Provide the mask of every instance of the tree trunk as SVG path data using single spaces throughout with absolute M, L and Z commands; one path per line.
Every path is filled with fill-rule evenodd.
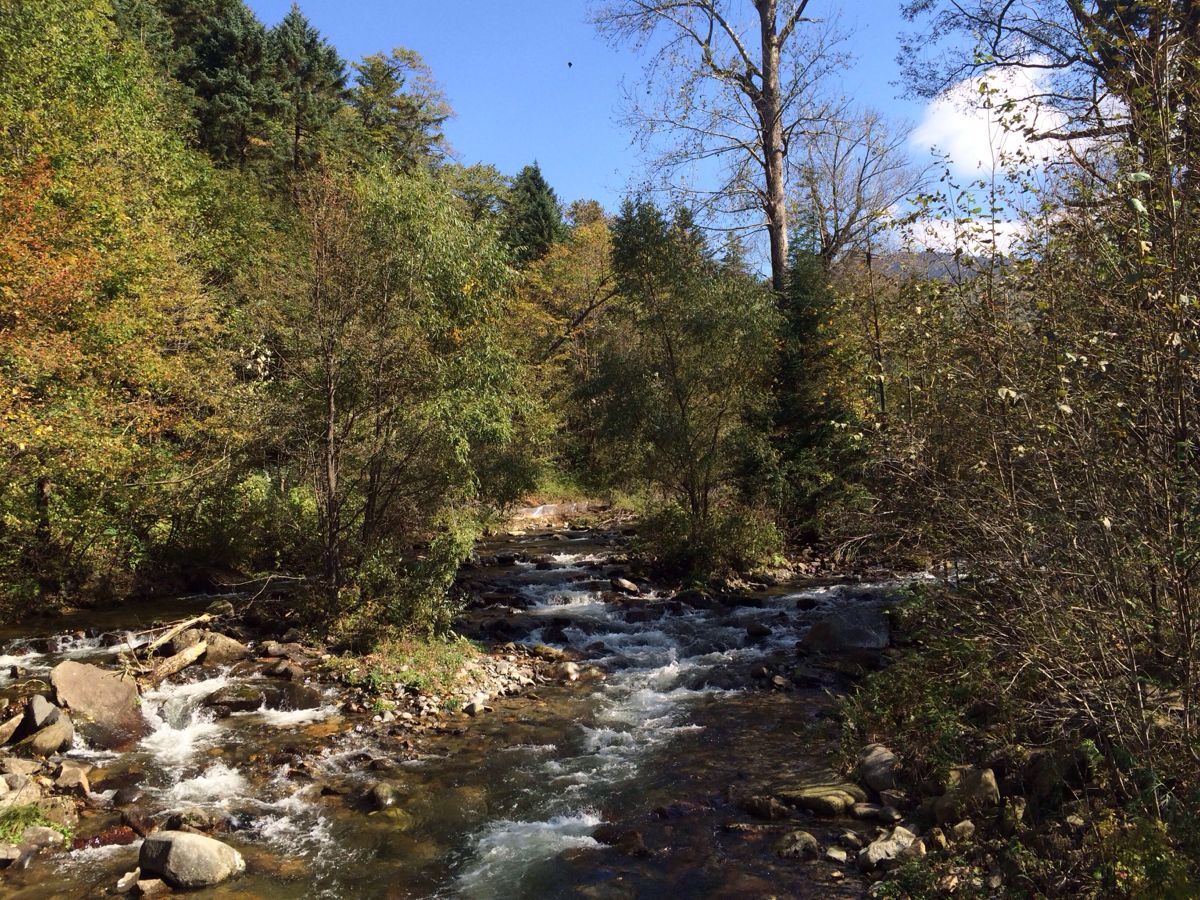
M 332 598 L 336 599 L 340 590 L 340 568 L 339 551 L 340 531 L 338 493 L 337 425 L 336 382 L 331 365 L 327 369 L 326 400 L 326 432 L 323 451 L 324 475 L 326 492 L 325 501 L 325 549 L 324 558 L 326 582 Z
M 784 147 L 780 103 L 780 42 L 777 27 L 776 0 L 756 0 L 760 21 L 762 64 L 762 91 L 758 109 L 762 142 L 765 183 L 764 210 L 766 215 L 770 245 L 772 284 L 775 291 L 782 291 L 784 286 L 788 252 L 788 229 L 784 183 Z

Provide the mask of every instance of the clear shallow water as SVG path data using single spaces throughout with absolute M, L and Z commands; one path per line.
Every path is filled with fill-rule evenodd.
M 298 705 L 277 697 L 258 708 L 219 719 L 205 701 L 228 685 L 262 678 L 209 670 L 170 681 L 142 697 L 149 733 L 136 747 L 123 754 L 97 754 L 78 748 L 113 784 L 130 777 L 143 789 L 142 808 L 154 815 L 198 809 L 227 820 L 229 832 L 219 835 L 247 855 L 248 875 L 200 896 L 455 897 L 658 896 L 743 894 L 768 887 L 782 896 L 837 896 L 840 889 L 753 844 L 733 843 L 719 834 L 719 823 L 739 816 L 728 797 L 738 783 L 822 764 L 829 749 L 798 738 L 824 703 L 820 692 L 784 695 L 742 690 L 749 669 L 787 657 L 810 622 L 841 603 L 855 602 L 851 589 L 780 590 L 757 600 L 759 606 L 711 612 L 681 608 L 639 622 L 658 594 L 627 604 L 606 593 L 605 549 L 529 540 L 517 546 L 550 562 L 550 570 L 525 563 L 478 573 L 487 586 L 518 591 L 532 604 L 521 613 L 528 625 L 520 643 L 564 646 L 605 671 L 605 678 L 567 687 L 544 686 L 532 697 L 495 701 L 496 713 L 463 722 L 463 735 L 427 735 L 413 753 L 363 719 L 342 716 L 335 695 Z M 41 860 L 6 883 L 19 897 L 87 896 L 110 885 L 137 860 L 135 847 L 82 851 Z M 11 645 L 0 652 L 34 676 L 66 656 L 100 661 L 115 656 L 112 636 L 66 640 L 46 654 Z M 598 844 L 591 834 L 604 821 L 630 822 L 645 833 L 651 856 L 632 858 Z M 377 779 L 395 785 L 404 799 L 395 809 L 369 815 L 357 799 Z M 681 800 L 709 811 L 680 823 L 654 816 L 653 809 Z M 745 627 L 756 621 L 769 626 L 770 634 L 752 640 Z M 683 863 L 701 851 L 708 862 L 698 868 Z M 801 595 L 815 601 L 815 610 L 797 610 Z

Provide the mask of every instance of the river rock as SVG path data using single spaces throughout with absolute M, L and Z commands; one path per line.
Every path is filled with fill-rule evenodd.
M 743 810 L 758 818 L 769 820 L 783 820 L 791 817 L 791 810 L 783 803 L 774 797 L 763 795 L 747 797 L 739 805 Z
M 857 803 L 864 803 L 867 799 L 866 795 L 858 785 L 850 783 L 831 782 L 814 784 L 779 792 L 780 798 L 792 805 L 819 815 L 834 816 L 841 816 Z
M 956 843 L 969 842 L 974 838 L 976 829 L 974 823 L 968 819 L 964 819 L 953 826 L 951 830 L 951 835 Z
M 60 713 L 53 723 L 19 742 L 16 746 L 16 751 L 38 757 L 47 757 L 67 749 L 73 744 L 75 732 L 71 720 L 64 714 Z
M 951 770 L 947 790 L 944 795 L 934 800 L 932 806 L 933 817 L 939 825 L 956 822 L 974 813 L 981 813 L 998 807 L 1000 800 L 999 790 L 992 770 L 969 767 L 958 767 Z
M 810 652 L 831 653 L 854 649 L 879 650 L 888 647 L 891 639 L 890 621 L 883 602 L 875 601 L 843 607 L 815 623 L 801 641 L 802 647 Z
M 592 838 L 601 844 L 613 847 L 629 855 L 638 856 L 646 856 L 649 852 L 644 843 L 643 835 L 634 829 L 611 823 L 601 823 L 592 834 Z
M 789 833 L 776 842 L 774 849 L 777 855 L 784 858 L 803 859 L 814 859 L 820 854 L 820 844 L 814 836 L 804 830 L 798 830 Z
M 838 865 L 844 865 L 848 860 L 848 854 L 846 850 L 840 847 L 834 846 L 827 848 L 824 855 L 826 860 Z
M 887 824 L 893 824 L 902 818 L 899 812 L 892 807 L 873 803 L 855 803 L 848 812 L 855 818 Z
M 924 855 L 924 848 L 922 843 L 918 849 L 910 849 L 918 846 L 919 840 L 915 834 L 901 826 L 897 826 L 890 833 L 875 840 L 858 853 L 857 864 L 863 872 L 869 872 L 881 867 L 886 867 L 903 858 Z
M 23 715 L 18 713 L 2 723 L 0 723 L 0 745 L 7 744 L 15 735 L 23 719 Z
M 622 593 L 634 595 L 639 595 L 643 592 L 635 583 L 623 577 L 617 576 L 613 576 L 610 581 L 613 590 Z
M 3 777 L 8 789 L 0 798 L 0 811 L 13 807 L 29 805 L 34 804 L 42 798 L 42 790 L 39 784 L 30 777 L 25 775 L 8 775 Z
M 857 765 L 857 777 L 871 790 L 880 792 L 894 789 L 896 785 L 895 774 L 898 764 L 897 758 L 891 750 L 880 744 L 870 744 L 859 753 Z
M 21 858 L 22 853 L 21 848 L 14 844 L 4 843 L 0 843 L 0 870 L 4 869 L 11 865 Z
M 179 831 L 162 831 L 146 836 L 139 853 L 139 867 L 144 875 L 159 876 L 174 888 L 199 888 L 218 884 L 244 871 L 245 863 L 241 855 L 233 848 L 210 837 Z
M 21 835 L 20 844 L 33 847 L 39 850 L 62 845 L 65 841 L 64 835 L 56 829 L 40 825 L 33 825 L 25 828 Z
M 143 879 L 139 878 L 134 886 L 134 892 L 141 897 L 159 897 L 168 895 L 172 892 L 166 881 L 162 879 Z
M 265 694 L 262 688 L 245 682 L 236 682 L 225 685 L 207 697 L 202 703 L 204 707 L 214 709 L 221 715 L 227 715 L 233 712 L 248 712 L 256 710 L 263 706 L 265 701 Z
M 176 635 L 171 641 L 170 651 L 172 655 L 180 653 L 204 641 L 205 637 L 204 632 L 197 628 L 188 628 Z
M 374 784 L 368 791 L 365 798 L 367 802 L 374 810 L 380 811 L 395 807 L 403 798 L 403 794 L 395 785 L 381 781 Z
M 748 624 L 745 629 L 748 637 L 752 639 L 759 639 L 769 637 L 772 633 L 772 629 L 764 623 L 755 621 Z
M 251 656 L 252 652 L 246 645 L 225 635 L 215 632 L 208 632 L 206 636 L 207 648 L 204 658 L 205 665 L 228 665 Z
M 56 775 L 55 786 L 60 789 L 77 792 L 85 795 L 90 792 L 90 787 L 88 775 L 92 767 L 87 764 L 65 761 L 60 765 Z
M 143 732 L 144 724 L 138 705 L 138 694 L 136 684 L 132 678 L 91 665 L 68 660 L 58 665 L 51 671 L 50 680 L 59 703 L 71 710 L 79 721 L 80 731 L 92 742 L 106 749 L 116 749 L 130 742 Z
M 40 694 L 30 698 L 26 706 L 18 726 L 11 737 L 11 741 L 15 744 L 20 744 L 39 731 L 57 721 L 61 713 L 60 708 Z
M 0 772 L 4 775 L 12 775 L 27 776 L 36 774 L 43 768 L 43 764 L 39 761 L 10 757 L 0 758 Z

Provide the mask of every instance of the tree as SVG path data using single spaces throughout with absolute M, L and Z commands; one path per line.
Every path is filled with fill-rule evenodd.
M 354 85 L 349 89 L 349 102 L 356 111 L 369 141 L 374 148 L 385 153 L 403 168 L 436 161 L 446 156 L 448 152 L 442 126 L 453 112 L 418 52 L 398 47 L 388 55 L 377 53 L 369 55 L 353 66 L 356 73 Z
M 552 244 L 563 236 L 562 213 L 556 195 L 544 178 L 536 162 L 521 170 L 513 181 L 511 188 L 504 199 L 502 233 L 504 241 L 513 251 L 518 262 L 524 264 L 543 257 Z
M 217 162 L 245 167 L 253 149 L 269 146 L 282 100 L 273 77 L 273 59 L 265 28 L 240 0 L 228 0 L 198 22 L 192 20 L 183 59 L 173 74 L 194 93 L 193 106 L 197 120 L 199 145 Z
M 910 162 L 906 150 L 910 129 L 892 125 L 875 111 L 836 110 L 824 122 L 799 136 L 787 157 L 794 185 L 791 197 L 796 213 L 795 228 L 815 244 L 815 251 L 827 267 L 849 250 L 863 250 L 870 236 L 895 207 L 917 190 L 925 174 Z
M 726 167 L 721 186 L 703 191 L 705 209 L 741 215 L 757 211 L 764 215 L 769 238 L 772 285 L 779 292 L 784 286 L 788 255 L 787 157 L 800 131 L 825 117 L 819 91 L 822 81 L 843 62 L 837 50 L 842 37 L 832 28 L 816 25 L 804 17 L 809 0 L 618 0 L 600 6 L 594 19 L 615 43 L 654 46 L 661 28 L 666 34 L 647 69 L 647 81 L 659 83 L 658 96 L 648 105 L 636 100 L 631 113 L 647 145 L 663 130 L 669 134 L 670 146 L 654 160 L 655 168 L 667 178 L 681 173 L 703 179 L 708 161 L 723 161 Z M 691 189 L 693 199 L 702 192 Z
M 821 531 L 820 524 L 854 491 L 854 471 L 861 456 L 861 432 L 854 407 L 861 363 L 848 338 L 840 304 L 831 283 L 828 265 L 816 248 L 796 240 L 790 249 L 791 259 L 786 288 L 780 299 L 781 322 L 771 417 L 771 438 L 777 461 L 771 473 L 773 502 L 789 530 L 815 535 Z
M 323 589 L 340 614 L 374 605 L 380 620 L 443 627 L 438 605 L 465 547 L 459 538 L 438 545 L 444 526 L 478 495 L 477 459 L 503 447 L 511 432 L 514 360 L 496 341 L 509 273 L 491 231 L 465 217 L 449 192 L 421 170 L 399 176 L 381 168 L 356 177 L 330 173 L 310 175 L 300 186 L 296 253 L 287 253 L 284 272 L 272 272 L 273 291 L 260 313 L 279 361 L 272 378 L 283 458 L 311 487 L 317 502 Z M 415 545 L 430 540 L 451 555 L 439 561 L 439 583 L 421 583 L 417 592 L 406 576 L 421 568 Z
M 708 246 L 686 213 L 669 220 L 651 203 L 627 200 L 613 224 L 613 262 L 622 302 L 612 310 L 610 331 L 599 347 L 594 377 L 582 389 L 582 398 L 597 405 L 602 441 L 607 447 L 610 472 L 652 486 L 668 500 L 665 531 L 673 548 L 666 553 L 688 569 L 722 566 L 747 549 L 732 535 L 744 521 L 737 507 L 734 489 L 747 421 L 765 405 L 776 311 L 769 291 L 745 272 L 733 272 L 708 259 Z
M 346 81 L 345 65 L 334 48 L 306 18 L 297 5 L 293 4 L 288 13 L 269 33 L 277 68 L 277 78 L 284 100 L 287 127 L 290 138 L 290 154 L 293 170 L 297 171 L 316 160 L 318 152 L 307 143 L 328 130 L 341 104 Z

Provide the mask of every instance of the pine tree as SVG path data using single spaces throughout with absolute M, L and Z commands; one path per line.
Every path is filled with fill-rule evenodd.
M 189 95 L 188 102 L 197 123 L 196 142 L 215 162 L 245 167 L 256 147 L 268 147 L 280 108 L 280 96 L 273 78 L 272 54 L 265 27 L 241 0 L 171 0 L 162 4 L 161 10 L 173 33 L 174 50 L 164 62 Z M 132 14 L 138 4 L 125 0 Z
M 377 53 L 369 55 L 353 65 L 356 75 L 355 83 L 349 92 L 350 104 L 357 112 L 372 149 L 387 154 L 403 170 L 422 162 L 438 159 L 446 155 L 445 138 L 441 128 L 453 113 L 418 52 L 398 47 L 388 55 Z
M 543 257 L 552 244 L 564 236 L 564 228 L 560 207 L 555 193 L 544 178 L 536 162 L 520 171 L 504 204 L 503 239 L 513 251 L 518 262 L 524 264 Z
M 285 118 L 290 138 L 290 153 L 293 169 L 299 170 L 318 156 L 316 148 L 307 145 L 307 140 L 320 135 L 328 130 L 341 103 L 346 81 L 345 65 L 333 46 L 313 26 L 294 3 L 286 16 L 269 32 L 277 67 L 277 78 L 284 98 Z
M 854 412 L 844 398 L 853 367 L 849 352 L 835 325 L 839 302 L 829 282 L 828 272 L 819 255 L 805 246 L 802 235 L 796 235 L 792 245 L 785 290 L 779 298 L 782 320 L 774 402 L 774 431 L 780 469 L 777 503 L 785 514 L 784 518 L 805 531 L 817 528 L 815 516 L 852 490 L 851 476 L 859 454 L 849 427 L 855 420 Z

